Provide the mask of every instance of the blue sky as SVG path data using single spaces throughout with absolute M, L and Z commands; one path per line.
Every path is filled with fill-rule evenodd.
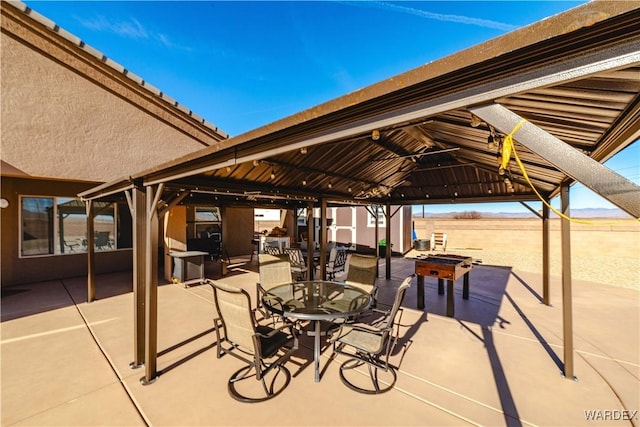
M 27 5 L 62 27 L 229 134 L 237 135 L 435 60 L 577 6 L 585 1 L 502 1 L 384 2 L 362 1 L 287 2 L 205 1 L 186 2 L 150 1 L 87 1 L 25 1 Z M 639 146 L 636 142 L 626 154 L 608 165 L 636 183 L 640 181 Z M 576 184 L 570 199 L 573 207 L 611 206 L 598 196 Z M 433 206 L 429 210 L 484 210 L 475 205 L 468 209 L 459 205 Z M 527 211 L 518 204 L 500 204 L 491 210 L 506 211 Z

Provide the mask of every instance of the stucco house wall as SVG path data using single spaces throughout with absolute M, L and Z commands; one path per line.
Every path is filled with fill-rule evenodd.
M 132 169 L 143 170 L 206 146 L 179 131 L 163 123 L 145 111 L 24 45 L 3 33 L 1 41 L 2 49 L 2 117 L 1 157 L 3 161 L 29 177 L 40 177 L 93 182 L 106 182 L 130 174 Z
M 2 286 L 39 280 L 86 275 L 87 265 L 85 253 L 30 257 L 19 257 L 20 225 L 20 196 L 72 197 L 101 183 L 127 176 L 134 170 L 143 170 L 187 154 L 224 139 L 226 135 L 150 85 L 36 13 L 26 9 L 24 4 L 2 2 L 2 32 L 0 37 L 1 73 L 0 120 L 2 124 L 0 151 L 1 196 L 8 201 L 8 207 L 0 209 L 0 218 L 2 231 L 0 253 Z M 132 249 L 121 249 L 96 254 L 96 272 L 132 269 Z

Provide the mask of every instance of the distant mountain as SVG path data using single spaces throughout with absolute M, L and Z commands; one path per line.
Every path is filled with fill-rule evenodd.
M 513 212 L 495 212 L 473 211 L 465 211 L 461 212 L 431 213 L 425 211 L 424 218 L 462 218 L 466 216 L 470 219 L 478 213 L 480 218 L 533 218 L 537 217 L 533 213 L 529 212 L 511 213 Z M 628 214 L 617 208 L 610 209 L 606 208 L 585 208 L 583 209 L 571 209 L 571 217 L 578 218 L 631 218 Z M 556 213 L 550 212 L 550 217 L 557 217 Z M 414 217 L 421 217 L 423 213 L 416 213 Z
M 585 208 L 583 209 L 571 209 L 571 216 L 578 218 L 627 218 L 631 219 L 631 216 L 620 209 L 616 208 L 611 209 L 605 208 Z M 554 212 L 550 213 L 555 216 Z

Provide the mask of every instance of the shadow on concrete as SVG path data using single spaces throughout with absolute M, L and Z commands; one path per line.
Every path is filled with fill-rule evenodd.
M 217 342 L 214 342 L 188 354 L 184 357 L 175 361 L 161 370 L 158 371 L 158 377 L 168 372 L 189 361 L 203 353 L 216 347 Z M 164 349 L 158 352 L 158 357 L 163 356 L 179 349 L 184 346 L 208 335 L 214 332 L 216 328 L 210 328 L 180 342 Z
M 462 299 L 462 277 L 454 282 L 455 313 L 454 318 L 464 329 L 483 344 L 486 350 L 501 405 L 505 425 L 516 427 L 521 426 L 519 413 L 499 354 L 494 343 L 492 328 L 497 327 L 503 329 L 512 322 L 498 315 L 503 299 L 507 295 L 506 288 L 512 272 L 509 266 L 491 266 L 474 264 L 473 269 L 469 274 L 469 300 Z M 425 313 L 446 317 L 446 290 L 444 295 L 438 295 L 438 281 L 434 278 L 425 277 Z M 474 324 L 480 326 L 481 335 L 467 325 Z

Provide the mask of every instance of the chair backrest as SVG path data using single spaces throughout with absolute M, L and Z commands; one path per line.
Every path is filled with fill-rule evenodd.
M 299 248 L 285 248 L 284 250 L 285 254 L 288 254 L 289 256 L 291 266 L 301 268 L 305 268 L 305 261 L 302 252 Z
M 447 238 L 447 234 L 443 232 L 433 232 L 431 235 L 431 250 L 435 250 L 437 246 L 441 246 L 443 250 L 446 250 Z
M 232 343 L 238 346 L 244 351 L 250 353 L 255 353 L 255 348 L 253 338 L 255 334 L 255 321 L 251 307 L 249 294 L 243 289 L 232 286 L 222 282 L 218 282 L 210 281 L 213 291 L 215 304 L 218 315 L 222 322 L 226 339 Z
M 411 275 L 405 278 L 396 291 L 394 302 L 391 308 L 388 313 L 388 317 L 386 318 L 384 322 L 381 326 L 381 329 L 388 328 L 392 328 L 395 321 L 396 316 L 405 296 L 407 290 L 410 286 L 414 275 Z
M 109 236 L 110 232 L 108 231 L 97 231 L 95 235 L 95 246 L 102 247 L 107 246 L 109 242 Z
M 259 254 L 259 267 L 260 285 L 265 291 L 275 286 L 290 283 L 292 282 L 291 267 L 286 255 L 282 255 L 276 256 L 264 254 Z
M 339 247 L 338 249 L 337 247 L 336 255 L 334 261 L 333 268 L 334 272 L 343 271 L 344 271 L 346 263 L 347 257 L 347 253 L 344 247 Z
M 265 248 L 265 250 L 268 254 L 273 255 L 278 255 L 282 253 L 279 247 L 278 246 L 274 246 L 266 245 Z
M 371 292 L 371 291 L 375 285 L 377 273 L 377 257 L 357 254 L 353 254 L 349 257 L 348 266 L 349 264 L 346 280 L 345 278 L 345 283 L 357 286 Z
M 328 262 L 328 265 L 331 267 L 335 261 L 337 254 L 338 249 L 336 247 L 332 247 L 330 251 Z

